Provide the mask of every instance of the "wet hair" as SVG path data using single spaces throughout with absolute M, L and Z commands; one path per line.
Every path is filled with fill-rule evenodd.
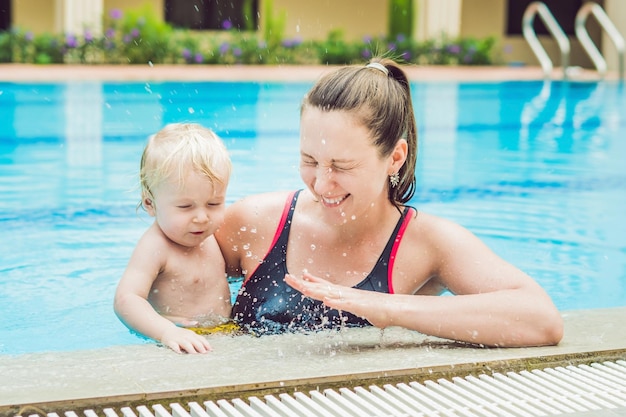
M 142 155 L 140 166 L 140 182 L 142 199 L 139 205 L 143 207 L 144 198 L 154 199 L 153 190 L 161 184 L 167 181 L 174 181 L 182 185 L 186 176 L 191 172 L 196 172 L 204 175 L 214 184 L 227 184 L 232 170 L 232 164 L 227 150 L 221 139 L 211 130 L 195 123 L 173 123 L 167 125 L 158 132 L 150 137 Z
M 308 107 L 314 107 L 324 111 L 342 111 L 351 112 L 371 133 L 374 145 L 378 148 L 381 158 L 389 156 L 400 138 L 406 139 L 408 146 L 407 159 L 398 172 L 400 180 L 396 187 L 389 186 L 388 198 L 394 205 L 399 206 L 409 201 L 413 196 L 416 184 L 415 169 L 417 154 L 417 130 L 411 97 L 409 81 L 405 73 L 393 60 L 385 58 L 373 58 L 369 63 L 379 63 L 371 66 L 347 66 L 325 75 L 314 85 L 304 98 L 301 109 L 301 115 Z

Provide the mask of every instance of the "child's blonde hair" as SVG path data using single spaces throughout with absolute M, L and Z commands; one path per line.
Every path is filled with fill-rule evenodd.
M 221 139 L 211 130 L 195 123 L 173 123 L 167 125 L 154 135 L 150 137 L 142 155 L 140 166 L 140 182 L 142 199 L 140 203 L 142 207 L 146 198 L 153 199 L 153 190 L 165 181 L 175 181 L 182 185 L 186 176 L 190 172 L 197 172 L 207 176 L 212 183 L 227 184 L 229 179 L 232 167 L 230 158 L 227 150 Z

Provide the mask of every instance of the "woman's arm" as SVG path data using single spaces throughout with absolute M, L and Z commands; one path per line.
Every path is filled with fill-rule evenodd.
M 531 289 L 517 289 L 496 291 L 488 293 L 451 296 L 436 296 L 385 294 L 345 287 L 305 274 L 302 279 L 288 275 L 285 280 L 293 287 L 307 296 L 323 301 L 328 307 L 349 312 L 366 319 L 375 326 L 381 328 L 397 326 L 417 331 L 429 335 L 476 344 L 505 347 L 552 345 L 557 344 L 562 337 L 562 318 L 545 306 L 542 293 Z
M 494 346 L 532 346 L 557 344 L 563 336 L 563 322 L 560 314 L 546 293 L 532 278 L 497 256 L 480 240 L 461 226 L 420 213 L 421 223 L 401 245 L 396 262 L 399 268 L 410 271 L 413 258 L 433 265 L 432 275 L 427 285 L 434 287 L 433 282 L 444 288 L 448 288 L 456 296 L 438 296 L 403 294 L 384 294 L 343 287 L 309 275 L 304 275 L 303 280 L 288 276 L 285 281 L 307 296 L 323 301 L 329 307 L 350 312 L 365 318 L 377 327 L 399 326 L 435 336 L 472 343 Z M 394 281 L 403 275 L 405 280 L 415 280 L 407 272 L 394 277 Z M 426 258 L 415 256 L 418 245 L 421 253 L 427 253 Z

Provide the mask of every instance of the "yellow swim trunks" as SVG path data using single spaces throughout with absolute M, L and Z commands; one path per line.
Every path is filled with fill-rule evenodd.
M 223 333 L 227 334 L 236 333 L 241 330 L 239 326 L 235 322 L 229 321 L 230 322 L 223 323 L 215 326 L 209 327 L 185 327 L 188 329 L 193 331 L 198 334 L 203 335 L 213 334 L 218 333 Z

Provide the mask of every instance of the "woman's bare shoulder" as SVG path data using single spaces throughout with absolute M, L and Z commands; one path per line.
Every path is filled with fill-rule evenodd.
M 421 235 L 426 234 L 427 237 L 432 238 L 438 237 L 440 233 L 445 232 L 449 232 L 447 233 L 458 231 L 463 229 L 463 227 L 456 223 L 448 219 L 429 213 L 422 211 L 413 212 L 413 218 L 409 224 L 408 231 Z
M 421 211 L 418 211 L 407 227 L 406 234 L 409 240 L 418 245 L 440 250 L 447 247 L 458 247 L 459 245 L 476 243 L 478 239 L 465 227 L 451 220 L 436 215 Z
M 287 191 L 275 191 L 277 192 L 272 192 L 250 195 L 243 198 L 235 202 L 227 208 L 227 213 L 231 215 L 240 216 L 248 218 L 271 215 L 276 212 L 280 213 L 285 205 L 289 196 L 293 192 Z
M 223 223 L 216 233 L 218 241 L 225 235 L 229 235 L 231 240 L 240 239 L 251 239 L 251 237 L 243 236 L 251 233 L 258 237 L 258 236 L 272 233 L 279 223 L 282 212 L 291 192 L 287 191 L 278 191 L 247 196 L 233 203 L 227 207 L 225 218 Z

